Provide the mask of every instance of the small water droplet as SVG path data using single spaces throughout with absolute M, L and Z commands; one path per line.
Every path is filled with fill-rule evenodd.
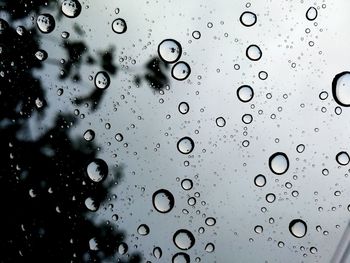
M 238 88 L 236 93 L 239 100 L 245 103 L 249 102 L 254 97 L 254 93 L 253 89 L 249 86 L 247 85 L 243 85 Z
M 261 225 L 257 225 L 256 227 L 255 225 L 254 231 L 258 234 L 259 234 L 263 233 L 263 227 Z
M 138 234 L 143 235 L 141 236 L 145 236 L 148 235 L 150 231 L 149 227 L 145 224 L 141 224 L 138 228 L 137 230 Z
M 184 190 L 188 190 L 192 189 L 193 185 L 193 184 L 192 180 L 188 179 L 184 179 L 183 181 L 182 179 L 181 185 Z
M 271 193 L 270 193 L 265 196 L 267 197 L 265 197 L 267 202 L 269 203 L 273 203 L 274 202 L 276 198 L 275 194 Z
M 242 117 L 242 119 L 243 123 L 248 124 L 250 124 L 253 120 L 253 118 L 251 114 L 244 114 Z
M 250 45 L 246 50 L 246 55 L 250 60 L 254 61 L 258 61 L 262 56 L 262 52 L 260 48 L 258 47 L 260 46 L 254 45 Z
M 180 249 L 183 250 L 187 250 L 191 248 L 195 243 L 195 239 L 192 233 L 188 230 L 184 229 L 179 229 L 181 230 L 176 231 L 173 236 L 173 240 L 174 244 Z
M 350 158 L 347 152 L 341 151 L 343 152 L 339 152 L 336 156 L 336 161 L 339 163 L 337 164 L 343 165 L 343 166 L 348 164 L 350 160 Z
M 160 189 L 155 192 L 152 197 L 152 202 L 154 207 L 158 212 L 163 213 L 168 213 L 174 206 L 175 201 L 174 197 L 171 192 L 165 189 Z
M 87 130 L 86 130 L 83 136 L 86 141 L 92 141 L 95 137 L 95 132 L 93 130 L 89 129 Z
M 115 136 L 115 139 L 119 142 L 123 141 L 123 135 L 121 133 L 117 133 Z
M 212 243 L 208 243 L 205 247 L 205 251 L 209 253 L 210 253 L 214 252 L 215 248 L 215 245 Z
M 127 253 L 128 249 L 128 247 L 126 243 L 120 243 L 118 247 L 118 253 L 121 255 L 125 255 Z
M 305 145 L 303 144 L 299 144 L 296 148 L 296 149 L 298 153 L 302 153 L 305 149 Z
M 178 105 L 178 109 L 181 114 L 184 114 L 188 113 L 189 109 L 189 104 L 186 102 L 182 102 Z
M 96 88 L 101 89 L 105 89 L 109 87 L 110 83 L 110 78 L 107 72 L 103 71 L 99 71 L 95 76 L 94 81 Z
M 162 251 L 160 247 L 155 247 L 153 250 L 153 255 L 156 259 L 160 259 L 162 256 Z
M 189 137 L 184 137 L 180 139 L 177 144 L 177 149 L 183 154 L 188 154 L 192 152 L 194 148 L 194 144 L 193 140 Z
M 195 39 L 199 39 L 201 37 L 201 33 L 198 31 L 193 31 L 192 33 L 192 37 Z
M 212 217 L 207 217 L 205 221 L 206 225 L 210 226 L 214 226 L 216 223 L 216 219 Z
M 226 124 L 226 120 L 222 117 L 218 117 L 216 120 L 216 125 L 219 127 L 224 127 Z
M 254 178 L 254 182 L 256 186 L 261 187 L 265 186 L 266 182 L 266 177 L 264 175 L 260 174 L 258 175 Z
M 188 78 L 191 72 L 191 69 L 187 62 L 181 61 L 179 62 L 178 62 L 172 67 L 171 74 L 173 78 L 177 80 L 182 81 Z
M 125 20 L 121 18 L 119 18 L 115 19 L 112 23 L 112 29 L 115 33 L 119 34 L 122 34 L 126 32 L 127 30 L 127 25 Z
M 67 17 L 72 18 L 76 18 L 81 13 L 82 7 L 79 1 L 77 0 L 66 0 L 62 2 L 61 9 L 63 14 Z

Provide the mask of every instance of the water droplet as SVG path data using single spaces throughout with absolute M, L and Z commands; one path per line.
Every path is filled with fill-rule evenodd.
M 128 247 L 126 243 L 120 243 L 118 247 L 118 253 L 121 255 L 123 255 L 127 253 L 128 249 Z
M 137 230 L 138 234 L 143 235 L 141 236 L 145 236 L 148 235 L 150 231 L 149 227 L 145 224 L 141 224 L 138 228 Z
M 316 254 L 317 252 L 317 248 L 315 247 L 311 247 L 310 250 L 311 255 L 312 254 Z
M 256 227 L 255 225 L 254 231 L 258 234 L 259 234 L 263 233 L 263 227 L 261 225 L 257 225 Z
M 115 19 L 112 23 L 112 29 L 115 33 L 119 34 L 122 34 L 126 32 L 127 30 L 127 25 L 125 20 L 121 18 L 119 18 Z
M 218 117 L 216 120 L 216 125 L 219 127 L 224 127 L 226 124 L 226 120 L 222 117 Z
M 254 93 L 253 89 L 250 86 L 246 85 L 242 85 L 244 86 L 240 86 L 237 90 L 237 96 L 239 100 L 245 103 L 250 101 L 254 97 Z
M 49 14 L 42 14 L 38 16 L 37 21 L 37 26 L 39 30 L 43 33 L 47 34 L 53 31 L 55 27 L 55 20 L 53 16 Z
M 86 197 L 85 204 L 86 208 L 91 211 L 93 212 L 97 211 L 99 207 L 99 203 L 93 198 L 92 197 L 88 197 L 87 199 Z
M 266 182 L 266 177 L 264 175 L 260 174 L 258 175 L 254 178 L 254 182 L 256 186 L 261 187 L 265 186 Z
M 205 251 L 209 253 L 212 253 L 215 249 L 215 245 L 212 243 L 208 243 L 205 247 Z
M 153 255 L 156 259 L 160 259 L 162 256 L 162 251 L 160 247 L 155 247 L 153 250 Z
M 173 39 L 165 39 L 159 44 L 158 49 L 158 53 L 160 58 L 164 61 L 168 63 L 173 63 L 177 61 L 180 57 L 182 53 L 182 48 L 180 44 L 180 43 Z
M 97 239 L 95 238 L 91 238 L 89 241 L 89 246 L 90 250 L 95 251 L 99 250 L 98 245 Z
M 183 181 L 182 179 L 181 185 L 184 190 L 188 190 L 192 189 L 193 185 L 193 184 L 192 180 L 188 179 L 184 179 Z
M 189 109 L 189 104 L 186 102 L 182 102 L 178 105 L 178 109 L 181 114 L 184 114 L 188 113 Z
M 83 136 L 86 141 L 92 141 L 95 137 L 95 132 L 93 130 L 89 129 L 87 130 L 86 130 Z
M 266 201 L 269 203 L 273 203 L 274 202 L 276 198 L 275 194 L 271 193 L 270 193 L 266 195 Z
M 350 105 L 350 72 L 344 72 L 337 74 L 334 78 L 332 82 L 332 92 L 334 99 L 340 106 L 349 107 Z
M 296 149 L 298 153 L 302 153 L 305 149 L 305 145 L 303 144 L 299 144 L 296 148 Z
M 184 137 L 180 139 L 177 144 L 177 149 L 183 154 L 188 154 L 192 152 L 194 148 L 194 144 L 193 140 L 189 137 Z
M 318 12 L 316 8 L 312 7 L 311 7 L 307 10 L 306 14 L 306 18 L 310 21 L 312 21 L 316 19 L 318 14 Z
M 201 37 L 201 33 L 198 31 L 193 31 L 192 36 L 194 39 L 199 39 Z
M 268 77 L 268 73 L 264 71 L 260 71 L 258 74 L 258 77 L 262 80 L 266 80 Z
M 350 159 L 350 158 L 347 152 L 341 151 L 343 152 L 339 152 L 336 156 L 336 161 L 339 163 L 337 164 L 343 165 L 347 165 L 349 163 Z
M 178 62 L 172 67 L 171 74 L 173 78 L 177 80 L 182 81 L 188 78 L 191 72 L 191 68 L 190 67 L 186 62 L 182 61 L 181 61 L 179 62 Z
M 117 133 L 115 136 L 115 139 L 119 142 L 121 142 L 123 139 L 123 135 L 121 133 Z
M 35 57 L 40 61 L 43 61 L 47 59 L 48 55 L 46 51 L 44 50 L 39 50 L 35 53 Z
M 77 17 L 81 13 L 82 7 L 79 1 L 77 0 L 66 0 L 62 2 L 61 8 L 62 12 L 66 17 L 73 18 Z
M 256 45 L 250 45 L 246 50 L 246 55 L 250 60 L 254 61 L 258 61 L 262 56 L 262 52 L 260 48 Z
M 256 14 L 253 13 L 249 11 L 246 11 L 242 13 L 240 17 L 240 21 L 244 26 L 249 27 L 253 26 L 257 21 L 257 17 Z
M 172 263 L 190 263 L 190 256 L 188 254 L 182 252 L 175 254 L 172 258 Z
M 319 98 L 322 100 L 324 100 L 328 98 L 328 92 L 324 91 L 323 91 L 319 94 Z
M 207 217 L 205 221 L 206 225 L 210 226 L 214 226 L 216 223 L 216 219 L 212 217 Z
M 278 175 L 284 174 L 288 169 L 289 167 L 289 160 L 286 154 L 281 152 L 275 152 L 269 159 L 269 166 L 272 172 Z
M 183 250 L 187 250 L 191 248 L 195 243 L 195 239 L 192 233 L 189 231 L 185 229 L 181 229 L 177 231 L 176 231 L 173 237 L 173 241 L 176 246 L 180 249 Z
M 251 114 L 244 114 L 242 117 L 242 119 L 243 123 L 248 124 L 250 124 L 253 120 L 253 118 Z
M 173 195 L 172 194 L 172 193 L 165 189 L 160 189 L 155 192 L 152 197 L 152 202 L 154 207 L 158 212 L 162 213 L 166 213 L 170 211 L 174 206 L 175 200 Z
M 292 235 L 298 238 L 301 238 L 305 236 L 307 232 L 307 226 L 305 222 L 303 220 L 299 219 L 295 219 L 291 221 L 289 225 L 289 229 Z
M 95 76 L 94 81 L 96 88 L 103 89 L 105 89 L 109 87 L 110 83 L 110 78 L 107 72 L 103 71 L 99 71 Z
M 88 177 L 94 182 L 100 182 L 105 179 L 108 174 L 108 166 L 104 160 L 100 159 L 94 159 L 93 161 L 89 163 L 86 170 L 87 172 Z

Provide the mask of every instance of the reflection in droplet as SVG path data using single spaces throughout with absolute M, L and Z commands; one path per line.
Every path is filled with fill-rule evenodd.
M 51 32 L 54 30 L 55 26 L 55 20 L 53 16 L 49 14 L 42 14 L 37 17 L 37 26 L 38 28 L 41 32 L 46 34 Z
M 81 13 L 82 7 L 79 1 L 77 0 L 66 0 L 62 2 L 61 8 L 62 12 L 66 17 L 73 18 L 77 17 Z
M 110 83 L 110 78 L 107 72 L 103 71 L 99 71 L 95 76 L 94 81 L 96 88 L 103 89 L 105 89 L 109 87 Z
M 190 263 L 190 256 L 188 254 L 182 252 L 175 254 L 172 258 L 172 263 Z
M 160 259 L 162 256 L 162 251 L 160 247 L 155 247 L 153 250 L 153 255 L 156 259 Z
M 243 85 L 238 88 L 236 93 L 239 100 L 245 103 L 250 101 L 254 96 L 254 92 L 252 88 L 251 87 L 247 85 Z
M 289 225 L 289 229 L 292 235 L 298 238 L 301 238 L 305 236 L 307 232 L 307 226 L 305 222 L 303 220 L 299 219 L 295 219 L 291 221 Z
M 192 233 L 189 231 L 185 229 L 180 229 L 174 233 L 173 240 L 174 244 L 180 249 L 183 250 L 187 250 L 191 248 L 195 243 L 195 239 Z
M 256 14 L 253 13 L 249 11 L 246 11 L 242 13 L 240 17 L 240 21 L 244 26 L 249 27 L 253 26 L 257 21 L 257 17 Z
M 226 124 L 226 120 L 222 117 L 218 117 L 216 120 L 216 125 L 219 127 L 224 127 Z
M 265 186 L 266 182 L 266 177 L 264 175 L 260 174 L 258 175 L 254 178 L 254 182 L 256 186 L 261 187 Z
M 177 80 L 182 81 L 188 78 L 191 72 L 191 69 L 187 62 L 181 61 L 179 62 L 178 62 L 172 67 L 171 74 L 173 78 Z
M 250 45 L 246 50 L 246 55 L 250 60 L 255 61 L 259 60 L 262 56 L 262 52 L 260 48 L 256 45 Z
M 194 144 L 193 140 L 189 137 L 184 137 L 180 139 L 177 144 L 177 149 L 183 154 L 188 154 L 192 152 L 194 148 Z
M 175 200 L 173 195 L 172 194 L 172 193 L 165 189 L 160 189 L 155 192 L 152 197 L 152 202 L 154 207 L 158 212 L 162 213 L 166 213 L 170 211 L 174 206 Z
M 307 10 L 306 14 L 306 18 L 310 21 L 312 21 L 316 19 L 318 14 L 318 12 L 316 8 L 315 7 L 311 7 Z
M 148 235 L 150 231 L 149 227 L 145 224 L 141 224 L 138 228 L 137 230 L 138 234 L 142 235 L 143 236 Z
M 289 160 L 286 154 L 282 152 L 275 152 L 269 159 L 269 166 L 272 172 L 278 175 L 284 174 L 288 169 L 289 167 Z
M 341 151 L 343 152 L 339 152 L 336 156 L 336 161 L 339 163 L 337 164 L 343 165 L 347 165 L 349 163 L 350 159 L 350 158 L 347 152 Z
M 350 72 L 344 72 L 337 74 L 334 78 L 332 82 L 332 92 L 334 99 L 340 106 L 349 107 L 350 105 Z
M 125 20 L 121 18 L 119 18 L 115 19 L 112 23 L 112 29 L 115 33 L 119 34 L 122 34 L 126 32 L 127 30 L 127 25 Z
M 104 160 L 100 159 L 94 159 L 93 161 L 89 163 L 86 170 L 87 172 L 88 177 L 93 181 L 95 182 L 99 182 L 106 178 L 106 177 L 108 174 L 108 166 Z
M 188 113 L 189 109 L 189 104 L 186 102 L 182 102 L 178 105 L 178 109 L 181 114 L 184 114 Z
M 177 61 L 180 57 L 182 53 L 182 48 L 179 42 L 173 39 L 165 39 L 159 44 L 158 49 L 158 53 L 160 58 L 164 61 L 168 63 L 173 63 Z

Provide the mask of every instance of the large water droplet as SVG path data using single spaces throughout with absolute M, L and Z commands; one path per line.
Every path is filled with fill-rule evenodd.
M 240 17 L 240 21 L 244 26 L 249 27 L 253 26 L 257 21 L 257 17 L 256 14 L 253 13 L 248 11 L 246 11 L 242 13 Z
M 341 151 L 343 152 L 339 152 L 336 156 L 336 161 L 339 163 L 337 164 L 343 165 L 347 165 L 349 163 L 350 159 L 350 158 L 347 152 Z
M 172 263 L 190 263 L 190 256 L 188 254 L 182 252 L 175 254 L 172 258 Z
M 168 63 L 173 63 L 177 61 L 180 57 L 182 53 L 182 48 L 180 44 L 180 43 L 173 39 L 165 39 L 159 44 L 158 49 L 158 53 L 160 58 L 164 61 Z
M 143 236 L 148 235 L 150 231 L 149 227 L 145 224 L 141 224 L 138 228 L 137 230 L 138 234 L 142 235 Z
M 99 182 L 103 180 L 108 174 L 108 166 L 104 160 L 100 159 L 96 159 L 87 165 L 87 174 L 90 179 L 95 182 Z
M 256 45 L 250 45 L 246 50 L 246 56 L 251 60 L 255 61 L 259 60 L 262 56 L 262 52 L 260 48 Z
M 193 140 L 189 137 L 184 137 L 180 139 L 177 144 L 178 151 L 184 154 L 188 154 L 192 152 L 194 148 L 194 144 Z
M 254 178 L 254 182 L 256 186 L 261 187 L 265 186 L 266 182 L 266 179 L 264 175 L 260 174 L 258 175 Z
M 120 34 L 125 33 L 127 29 L 127 25 L 125 20 L 121 18 L 119 18 L 115 19 L 112 23 L 112 29 L 115 33 Z
M 338 74 L 337 74 L 334 78 L 332 82 L 332 93 L 335 101 L 340 105 L 345 107 L 349 107 L 350 105 L 350 72 L 343 72 Z
M 189 106 L 187 102 L 181 102 L 178 107 L 178 109 L 181 114 L 185 114 L 188 113 L 189 109 Z
M 187 79 L 191 72 L 191 69 L 187 62 L 181 61 L 179 62 L 177 62 L 173 67 L 171 73 L 172 77 L 177 80 L 182 81 L 186 79 Z
M 100 89 L 105 89 L 109 87 L 110 83 L 110 78 L 107 72 L 103 71 L 99 71 L 95 76 L 94 81 L 96 87 Z
M 177 231 L 176 231 L 173 237 L 173 241 L 176 246 L 180 249 L 183 250 L 187 250 L 191 248 L 195 243 L 195 239 L 192 233 L 189 231 L 185 229 L 181 229 Z
M 55 26 L 55 20 L 53 16 L 49 14 L 42 14 L 38 16 L 37 21 L 37 26 L 38 28 L 41 32 L 46 34 L 51 32 L 54 30 Z
M 316 19 L 318 14 L 318 12 L 316 8 L 315 7 L 311 7 L 307 10 L 306 14 L 306 18 L 310 21 L 312 21 Z
M 254 92 L 252 88 L 251 87 L 247 85 L 242 85 L 244 86 L 240 86 L 237 90 L 237 96 L 239 100 L 245 103 L 250 101 L 254 96 Z
M 66 0 L 62 2 L 61 8 L 62 12 L 66 17 L 73 18 L 77 17 L 81 13 L 82 7 L 79 1 L 77 0 Z
M 299 219 L 295 219 L 291 221 L 289 225 L 289 229 L 292 235 L 298 238 L 301 238 L 305 236 L 307 232 L 307 226 L 305 222 L 303 220 Z
M 152 197 L 152 202 L 154 207 L 158 212 L 162 213 L 166 213 L 170 211 L 174 206 L 175 201 L 174 197 L 171 192 L 165 189 L 160 189 L 155 192 Z
M 284 174 L 288 169 L 289 167 L 289 160 L 286 154 L 281 152 L 276 152 L 278 153 L 274 153 L 269 159 L 269 166 L 272 172 L 278 175 Z

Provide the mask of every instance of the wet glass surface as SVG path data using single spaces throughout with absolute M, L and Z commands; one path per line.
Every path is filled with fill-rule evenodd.
M 349 158 L 350 146 L 350 68 L 349 1 L 205 1 L 118 1 L 66 0 L 62 1 L 26 0 L 22 1 L 0 0 L 0 131 L 1 155 L 0 191 L 2 208 L 0 248 L 0 262 L 220 262 L 349 262 L 350 238 L 350 207 Z

